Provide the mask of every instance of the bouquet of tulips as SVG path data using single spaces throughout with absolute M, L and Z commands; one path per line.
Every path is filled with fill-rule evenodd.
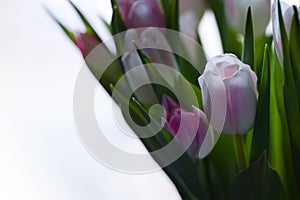
M 149 152 L 147 155 L 133 155 L 117 150 L 107 143 L 105 137 L 92 137 L 90 133 L 98 134 L 93 128 L 86 129 L 93 116 L 83 117 L 89 108 L 83 103 L 92 88 L 77 85 L 83 93 L 77 93 L 76 87 L 74 97 L 74 114 L 78 130 L 83 132 L 82 140 L 100 161 L 118 170 L 133 173 L 145 173 L 162 168 L 174 184 L 182 199 L 300 199 L 300 9 L 293 5 L 288 5 L 278 0 L 271 5 L 270 0 L 244 1 L 238 0 L 111 0 L 113 15 L 110 23 L 103 21 L 111 34 L 111 39 L 103 41 L 98 33 L 74 4 L 70 2 L 86 28 L 86 32 L 74 33 L 69 30 L 49 12 L 52 17 L 81 52 L 90 71 L 119 107 L 119 115 L 123 116 L 129 126 L 135 133 Z M 201 46 L 201 39 L 198 33 L 198 25 L 206 9 L 212 10 L 217 23 L 224 54 L 209 58 Z M 266 28 L 271 18 L 273 29 L 273 35 L 266 35 Z M 155 165 L 148 162 L 150 157 L 156 161 Z M 84 79 L 79 78 L 78 82 L 84 83 Z

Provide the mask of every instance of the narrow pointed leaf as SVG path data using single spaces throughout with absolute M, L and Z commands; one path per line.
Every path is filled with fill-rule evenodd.
M 200 180 L 197 170 L 195 167 L 194 163 L 188 154 L 184 153 L 183 155 L 174 162 L 162 169 L 167 173 L 167 174 L 173 182 L 178 190 L 183 199 L 207 199 L 206 196 L 203 184 Z M 150 116 L 147 113 L 147 112 L 138 101 L 132 99 L 129 101 L 126 100 L 118 90 L 117 92 L 117 100 L 121 106 L 121 108 L 128 106 L 135 116 L 139 118 L 141 124 L 146 125 L 148 124 Z M 168 140 L 167 142 L 161 134 L 170 134 L 164 128 L 158 133 L 153 133 L 154 136 L 149 138 L 140 138 L 143 143 L 150 153 L 161 148 L 168 144 Z M 164 158 L 169 154 L 160 154 L 162 155 L 151 154 L 154 158 L 158 164 L 164 163 Z M 127 122 L 132 128 L 134 127 L 132 123 L 131 116 L 123 112 L 124 117 Z M 147 131 L 151 134 L 153 132 L 151 128 L 152 127 L 148 127 Z
M 290 33 L 290 51 L 291 63 L 293 71 L 294 78 L 296 87 L 298 100 L 298 105 L 300 109 L 300 58 L 299 54 L 300 50 L 300 23 L 298 19 L 299 19 L 297 8 L 294 5 L 294 16 L 292 20 L 291 28 Z
M 63 25 L 52 13 L 51 11 L 46 8 L 45 9 L 46 11 L 49 15 L 60 27 L 69 38 L 73 43 L 76 43 L 74 34 Z
M 254 38 L 253 27 L 252 16 L 251 7 L 249 7 L 247 13 L 246 23 L 244 40 L 242 56 L 242 61 L 247 64 L 250 65 L 253 70 L 254 70 L 255 59 L 254 56 L 255 55 L 254 50 Z
M 264 150 L 268 150 L 269 148 L 270 121 L 270 60 L 269 49 L 267 45 L 265 47 L 264 58 L 261 76 L 261 82 L 259 90 L 259 96 L 257 105 L 257 109 L 254 128 L 252 140 L 251 156 L 250 161 L 251 163 L 258 159 L 263 152 Z
M 299 161 L 300 153 L 300 136 L 299 138 L 300 128 L 299 124 L 300 122 L 300 59 L 299 55 L 300 49 L 300 25 L 298 15 L 298 10 L 294 5 L 294 16 L 292 20 L 290 35 L 289 49 L 290 55 L 291 69 L 286 69 L 286 96 L 285 100 L 288 101 L 286 105 L 287 109 L 289 128 L 290 132 L 290 136 L 294 166 L 295 173 L 298 183 L 298 187 L 300 187 L 300 159 Z M 291 113 L 293 108 L 295 112 Z
M 80 18 L 84 25 L 86 29 L 86 32 L 90 34 L 95 36 L 100 42 L 102 42 L 101 38 L 99 36 L 91 25 L 80 10 L 77 8 L 73 2 L 69 0 L 68 2 L 70 3 L 70 4 L 74 9 Z
M 257 200 L 280 200 L 285 198 L 285 193 L 281 183 L 281 181 L 276 171 L 272 169 L 268 162 L 267 157 L 265 152 L 263 155 L 247 169 L 240 172 L 236 177 L 233 183 L 230 194 L 230 199 L 233 200 L 241 200 L 239 199 L 250 200 L 254 199 Z
M 111 24 L 111 28 L 112 34 L 113 35 L 120 33 L 124 31 L 126 31 L 126 27 L 124 23 L 118 8 L 116 0 L 111 0 L 111 1 L 113 12 Z
M 169 9 L 167 15 L 165 15 L 167 23 L 167 28 L 172 29 L 176 31 L 179 31 L 179 0 L 170 0 Z

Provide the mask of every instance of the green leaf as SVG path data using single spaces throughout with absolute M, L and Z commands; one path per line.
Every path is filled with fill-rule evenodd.
M 165 88 L 171 88 L 171 87 L 167 81 L 163 78 L 155 68 L 155 67 L 149 58 L 136 46 L 138 54 L 140 58 L 145 66 L 144 67 L 149 77 L 153 90 L 155 93 L 157 98 L 157 102 L 161 102 L 163 95 L 167 95 L 166 94 L 170 96 L 171 95 L 169 91 Z M 166 87 L 161 87 L 156 84 L 158 82 L 165 86 Z
M 290 55 L 294 55 L 295 52 L 290 52 L 289 43 L 285 29 L 285 26 L 283 20 L 280 3 L 278 1 L 279 25 L 280 23 L 281 39 L 283 56 L 284 78 L 285 76 L 284 85 L 284 102 L 286 114 L 286 118 L 289 132 L 290 139 L 292 151 L 294 165 L 294 169 L 296 177 L 296 180 L 298 180 L 298 188 L 300 185 L 300 170 L 299 172 L 300 164 L 299 158 L 300 152 L 300 139 L 299 135 L 300 131 L 300 125 L 299 127 L 300 121 L 299 102 L 297 92 L 296 83 L 294 77 L 294 73 L 296 70 L 297 66 L 293 66 L 294 62 L 295 56 L 292 56 L 292 59 L 290 59 Z M 296 41 L 290 41 L 291 44 Z M 293 23 L 293 27 L 295 27 L 295 23 Z
M 97 38 L 100 42 L 101 43 L 102 41 L 98 34 L 97 33 L 88 21 L 80 10 L 75 6 L 73 2 L 69 0 L 68 2 L 70 3 L 70 4 L 74 9 L 80 18 L 84 25 L 86 29 L 86 33 L 88 33 L 96 37 L 97 37 Z
M 284 106 L 284 97 L 283 90 L 284 76 L 284 72 L 282 67 L 274 51 L 272 62 L 271 73 L 271 91 L 270 108 L 271 112 L 270 119 L 270 138 L 269 155 L 270 161 L 272 165 L 277 171 L 282 180 L 284 185 L 287 190 L 287 194 L 290 199 L 295 199 L 299 198 L 299 190 L 296 184 L 295 175 L 293 168 L 293 164 L 291 148 L 290 139 Z
M 259 160 L 253 163 L 249 168 L 238 173 L 233 183 L 230 194 L 230 200 L 238 200 L 242 199 L 247 200 L 277 200 L 284 199 L 285 195 L 280 179 L 276 171 L 272 169 L 268 162 L 267 158 L 266 153 L 263 153 Z
M 165 13 L 165 16 L 167 24 L 167 28 L 177 31 L 179 31 L 179 0 L 170 0 L 169 6 L 168 7 L 169 9 L 167 13 Z M 166 6 L 164 3 L 163 5 L 166 7 Z
M 300 107 L 300 58 L 299 54 L 300 50 L 300 23 L 298 19 L 299 19 L 297 8 L 294 5 L 294 16 L 292 20 L 290 34 L 290 53 L 292 68 L 295 82 L 297 93 L 298 101 L 299 109 Z
M 111 1 L 113 12 L 111 24 L 112 35 L 115 35 L 124 31 L 126 31 L 126 27 L 124 23 L 118 8 L 116 0 L 111 0 Z
M 180 55 L 175 55 L 176 58 L 179 64 L 179 70 L 184 77 L 191 83 L 198 86 L 198 79 L 201 74 L 200 73 L 192 64 L 185 59 L 179 56 Z M 198 58 L 199 59 L 205 63 L 206 63 L 206 58 L 204 54 L 204 52 L 197 52 L 199 53 Z M 203 68 L 204 68 L 204 65 L 200 67 Z
M 259 96 L 257 105 L 257 109 L 254 128 L 252 140 L 251 156 L 250 161 L 251 163 L 258 159 L 259 157 L 265 149 L 268 150 L 269 148 L 270 121 L 270 58 L 268 45 L 265 46 L 264 58 L 261 76 L 261 82 L 259 90 Z
M 285 81 L 291 85 L 286 85 L 286 88 L 289 96 L 286 96 L 286 100 L 290 102 L 287 103 L 292 103 L 289 107 L 289 111 L 291 112 L 292 108 L 294 108 L 294 113 L 288 113 L 288 121 L 292 117 L 294 117 L 293 124 L 289 124 L 291 145 L 294 164 L 295 175 L 298 182 L 298 187 L 300 187 L 300 159 L 299 161 L 300 153 L 300 125 L 299 127 L 300 119 L 300 58 L 299 54 L 300 50 L 300 25 L 298 15 L 298 10 L 294 5 L 294 15 L 292 21 L 290 33 L 290 41 L 289 46 L 290 50 L 291 72 L 288 68 L 286 71 L 286 80 L 289 79 L 289 82 Z M 294 83 L 292 83 L 292 75 L 293 77 Z
M 166 20 L 167 16 L 168 12 L 169 12 L 170 0 L 160 0 L 161 6 L 162 4 L 163 12 Z
M 100 16 L 99 17 L 100 21 L 103 23 L 110 32 L 111 34 L 112 30 L 112 29 L 111 25 Z
M 167 166 L 163 169 L 173 182 L 178 190 L 180 194 L 183 199 L 207 199 L 205 190 L 205 185 L 201 179 L 195 166 L 194 162 L 188 154 L 184 152 L 184 154 L 171 164 Z M 146 111 L 139 102 L 133 99 L 127 101 L 125 97 L 123 97 L 121 92 L 117 90 L 115 95 L 116 99 L 115 99 L 119 104 L 123 112 L 124 117 L 127 122 L 134 131 L 139 135 L 139 133 L 134 129 L 133 122 L 131 119 L 132 115 L 130 115 L 122 109 L 128 106 L 131 111 L 139 122 L 139 124 L 148 125 L 150 116 L 149 116 Z M 146 138 L 140 138 L 143 143 L 150 153 L 161 148 L 168 144 L 168 142 L 163 136 L 163 134 L 169 134 L 166 130 L 162 129 L 159 133 L 154 133 L 150 126 L 143 130 L 148 131 L 147 135 L 152 134 L 154 137 Z M 164 152 L 164 154 L 151 154 L 155 160 L 158 164 L 163 163 L 166 156 L 170 156 L 167 154 L 173 152 Z M 112 90 L 117 89 L 111 86 Z M 177 148 L 180 148 L 179 143 Z
M 224 134 L 221 134 L 221 135 L 217 143 L 209 155 L 209 157 L 213 166 L 214 167 L 216 176 L 220 179 L 221 190 L 224 192 L 226 197 L 229 195 L 229 188 L 234 178 L 237 168 L 234 145 L 232 137 Z
M 254 49 L 254 39 L 253 26 L 251 10 L 251 7 L 249 7 L 247 13 L 246 24 L 245 29 L 245 33 L 243 46 L 242 59 L 243 62 L 251 66 L 251 67 L 254 71 L 255 65 L 254 67 L 255 61 L 254 54 L 255 56 Z
M 52 13 L 49 9 L 45 7 L 46 12 L 47 12 L 52 19 L 57 23 L 64 32 L 74 44 L 76 44 L 76 40 L 74 34 L 63 25 Z

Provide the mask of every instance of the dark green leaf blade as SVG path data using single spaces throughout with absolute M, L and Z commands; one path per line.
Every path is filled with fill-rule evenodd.
M 180 194 L 183 199 L 207 199 L 205 191 L 206 191 L 205 186 L 200 177 L 192 159 L 187 153 L 183 153 L 183 155 L 171 164 L 163 168 L 163 169 L 173 182 L 178 190 Z M 125 97 L 123 97 L 121 91 L 115 91 L 116 95 L 114 96 L 119 104 L 122 110 L 125 119 L 130 126 L 138 135 L 137 130 L 134 129 L 134 125 L 131 119 L 132 115 L 130 115 L 122 109 L 128 106 L 140 124 L 144 125 L 148 125 L 149 119 L 150 117 L 147 112 L 138 101 L 132 99 L 128 101 Z M 147 129 L 147 135 L 153 135 L 153 137 L 145 138 L 140 138 L 143 143 L 150 153 L 163 147 L 169 143 L 163 136 L 165 134 L 169 134 L 164 128 L 158 133 L 154 133 L 149 125 Z M 168 154 L 173 152 L 165 152 L 165 154 L 151 154 L 155 160 L 158 164 L 163 163 L 165 158 Z M 177 148 L 180 148 L 179 143 Z M 112 87 L 113 90 L 117 89 Z
M 169 12 L 166 14 L 165 15 L 167 23 L 167 28 L 177 31 L 179 31 L 179 0 L 170 0 L 169 8 Z
M 300 58 L 299 54 L 300 50 L 300 23 L 298 19 L 299 19 L 297 8 L 294 5 L 294 16 L 292 20 L 290 34 L 290 51 L 291 63 L 294 77 L 297 93 L 298 101 L 299 109 L 300 107 Z
M 284 199 L 285 193 L 281 183 L 281 181 L 276 171 L 272 169 L 268 162 L 267 157 L 265 152 L 263 155 L 247 169 L 240 172 L 236 177 L 233 183 L 230 194 L 230 200 L 238 200 L 242 199 L 247 200 L 277 200 Z
M 101 42 L 102 42 L 101 38 L 99 36 L 92 26 L 91 25 L 83 14 L 71 0 L 68 1 L 70 4 L 74 9 L 80 18 L 86 29 L 86 33 L 88 33 L 96 37 L 97 37 L 97 39 Z
M 268 45 L 265 46 L 264 58 L 261 76 L 261 82 L 259 90 L 259 96 L 257 105 L 257 109 L 254 128 L 252 140 L 252 144 L 251 153 L 250 163 L 251 163 L 258 159 L 259 157 L 265 149 L 268 150 L 269 148 L 270 114 L 270 58 Z
M 300 119 L 300 59 L 299 55 L 300 49 L 300 25 L 298 15 L 298 10 L 294 5 L 294 15 L 292 21 L 290 33 L 289 50 L 290 55 L 291 69 L 285 69 L 286 75 L 286 83 L 285 88 L 287 92 L 285 100 L 292 104 L 285 106 L 289 107 L 289 111 L 288 120 L 293 117 L 293 124 L 289 124 L 290 135 L 290 139 L 292 150 L 293 159 L 296 178 L 298 182 L 298 187 L 300 187 L 300 159 L 299 161 L 300 153 L 300 125 L 299 127 Z M 294 113 L 290 113 L 293 108 L 294 108 Z M 298 122 L 298 127 L 297 125 Z
M 111 27 L 112 35 L 114 35 L 120 33 L 124 31 L 126 31 L 126 27 L 124 23 L 118 8 L 117 4 L 115 0 L 111 0 L 111 1 L 113 12 L 111 23 Z
M 255 65 L 255 61 L 254 54 L 255 56 L 254 49 L 254 38 L 253 27 L 252 16 L 251 7 L 249 7 L 247 13 L 246 23 L 245 30 L 244 42 L 243 46 L 242 59 L 243 62 L 251 66 L 251 67 L 254 71 L 255 68 L 254 63 Z
M 76 43 L 76 40 L 74 34 L 63 25 L 52 13 L 49 9 L 45 7 L 46 12 L 49 14 L 49 15 L 60 27 L 69 38 L 73 43 Z

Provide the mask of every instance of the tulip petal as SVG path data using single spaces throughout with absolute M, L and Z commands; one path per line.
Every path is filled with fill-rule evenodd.
M 277 4 L 277 1 L 274 1 L 272 5 L 272 20 L 273 32 L 274 44 L 280 63 L 283 64 L 282 61 L 283 57 L 282 52 L 281 35 L 279 25 L 279 16 Z M 281 1 L 280 2 L 282 13 L 285 13 L 289 6 L 289 5 Z
M 229 96 L 228 96 L 230 104 L 231 114 L 233 122 L 232 122 L 238 134 L 245 134 L 250 130 L 253 125 L 255 117 L 256 111 L 256 107 L 257 99 L 256 94 L 253 89 L 253 84 L 251 79 L 245 69 L 240 69 L 234 76 L 229 79 L 223 80 L 228 82 L 229 88 Z
M 146 1 L 136 1 L 132 4 L 126 17 L 125 24 L 126 24 L 128 28 L 151 27 L 163 27 L 165 26 L 164 17 L 161 12 L 160 8 L 157 4 L 157 1 L 153 0 L 149 1 L 150 0 Z
M 219 132 L 223 132 L 224 129 L 229 133 L 234 134 L 234 128 L 228 121 L 230 121 L 230 116 L 225 117 L 227 116 L 226 91 L 225 86 L 222 79 L 216 71 L 212 70 L 207 70 L 199 79 L 199 83 L 202 90 L 202 97 L 204 109 L 208 119 L 211 125 Z
M 80 50 L 83 56 L 86 57 L 96 46 L 100 44 L 100 42 L 93 36 L 89 34 L 85 33 L 80 33 L 76 38 L 76 44 Z

